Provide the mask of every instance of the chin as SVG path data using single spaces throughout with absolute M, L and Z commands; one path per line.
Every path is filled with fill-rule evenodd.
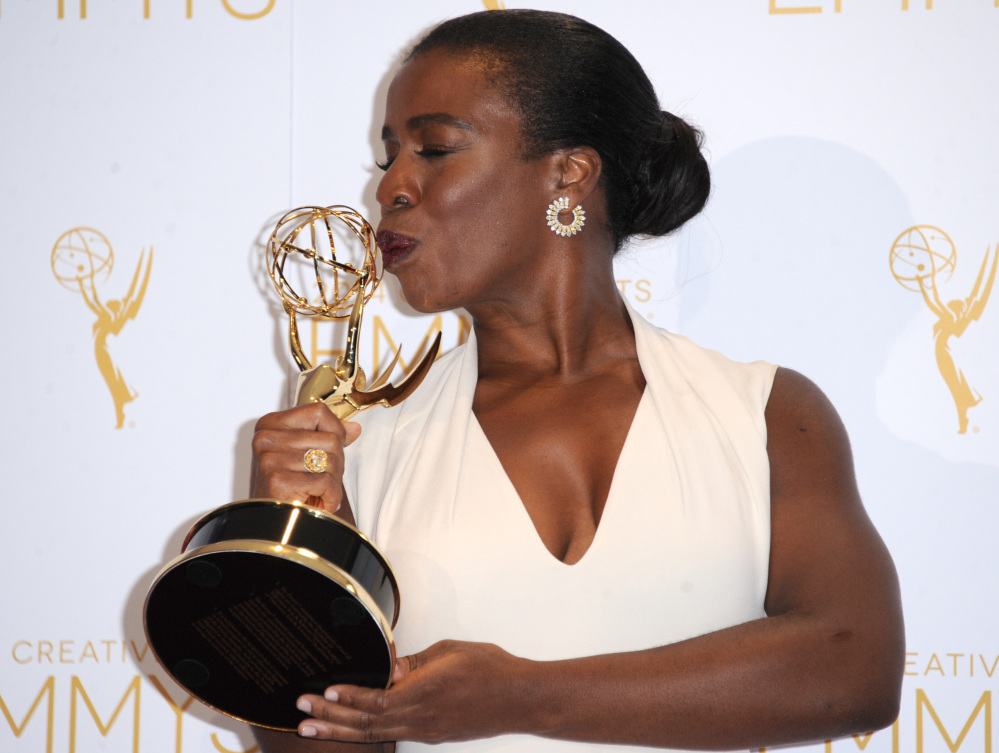
M 404 297 L 405 302 L 411 309 L 420 314 L 437 314 L 451 311 L 462 308 L 460 306 L 452 306 L 432 301 L 426 301 L 422 300 L 412 301 L 408 297 Z
M 436 285 L 429 285 L 412 280 L 406 281 L 405 273 L 401 276 L 393 271 L 389 272 L 396 277 L 399 284 L 399 290 L 406 305 L 417 313 L 424 314 L 437 314 L 462 308 L 461 303 L 451 300 L 450 291 L 443 291 Z

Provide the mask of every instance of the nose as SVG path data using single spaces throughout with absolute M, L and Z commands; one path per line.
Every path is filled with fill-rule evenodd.
M 383 216 L 391 211 L 413 205 L 418 202 L 419 192 L 415 177 L 405 164 L 407 160 L 400 154 L 388 168 L 379 182 L 376 192 L 376 199 L 381 207 Z

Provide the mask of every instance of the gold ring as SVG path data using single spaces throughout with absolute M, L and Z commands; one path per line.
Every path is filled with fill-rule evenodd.
M 311 449 L 305 453 L 303 461 L 307 469 L 311 472 L 316 473 L 320 473 L 326 470 L 328 463 L 328 456 L 322 449 Z

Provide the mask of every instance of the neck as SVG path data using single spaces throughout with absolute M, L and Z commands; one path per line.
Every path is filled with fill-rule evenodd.
M 590 262 L 553 264 L 539 275 L 534 284 L 518 291 L 508 299 L 487 302 L 469 309 L 476 331 L 480 380 L 499 380 L 522 384 L 545 380 L 574 381 L 585 379 L 614 366 L 615 362 L 636 360 L 632 323 L 615 283 L 611 254 L 586 254 Z

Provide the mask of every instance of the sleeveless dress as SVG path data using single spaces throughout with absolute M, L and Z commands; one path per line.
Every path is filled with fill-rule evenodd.
M 520 657 L 550 660 L 652 648 L 763 617 L 769 554 L 769 472 L 764 415 L 775 367 L 767 363 L 741 364 L 657 328 L 632 311 L 639 361 L 648 382 L 620 455 L 595 540 L 579 562 L 567 566 L 548 552 L 471 409 L 478 369 L 475 340 L 439 359 L 421 387 L 400 406 L 361 413 L 362 435 L 346 452 L 345 486 L 360 529 L 369 535 L 389 560 L 399 582 L 402 604 L 394 635 L 399 656 L 416 653 L 443 639 L 491 642 Z M 434 751 L 583 752 L 649 750 L 618 745 L 595 745 L 508 734 L 479 741 L 433 746 Z M 399 753 L 432 747 L 399 743 Z

